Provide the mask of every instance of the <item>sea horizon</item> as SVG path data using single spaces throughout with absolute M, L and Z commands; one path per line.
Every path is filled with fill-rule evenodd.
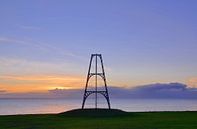
M 5 99 L 0 98 L 0 115 L 7 115 L 38 114 L 55 114 L 67 111 L 69 110 L 81 108 L 82 100 L 76 99 L 51 98 L 44 98 L 40 99 L 36 98 L 3 98 Z M 148 112 L 167 111 L 197 111 L 197 101 L 194 99 L 111 99 L 111 108 L 116 109 L 118 109 L 130 112 Z M 86 103 L 85 108 L 94 108 L 94 99 L 89 99 Z M 107 108 L 105 100 L 100 99 L 98 103 L 98 108 Z

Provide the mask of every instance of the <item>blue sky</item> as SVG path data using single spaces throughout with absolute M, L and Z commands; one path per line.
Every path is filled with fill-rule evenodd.
M 18 85 L 22 83 L 28 85 L 25 77 L 30 76 L 35 79 L 30 81 L 37 81 L 34 76 L 57 76 L 63 78 L 78 78 L 77 84 L 83 84 L 87 70 L 89 59 L 91 53 L 101 53 L 104 59 L 108 80 L 111 85 L 124 86 L 133 86 L 160 82 L 162 83 L 177 82 L 186 83 L 192 86 L 197 86 L 197 70 L 195 70 L 197 63 L 197 42 L 197 14 L 197 1 L 195 0 L 107 0 L 97 0 L 81 1 L 73 0 L 68 1 L 54 0 L 10 1 L 2 0 L 0 4 L 0 62 L 1 82 L 0 89 L 7 90 L 16 89 L 17 85 L 10 85 L 15 83 L 14 77 L 22 77 L 24 80 L 17 81 Z M 65 84 L 63 81 L 62 84 L 57 84 L 53 87 L 68 87 L 74 83 Z M 5 77 L 12 77 L 11 81 Z

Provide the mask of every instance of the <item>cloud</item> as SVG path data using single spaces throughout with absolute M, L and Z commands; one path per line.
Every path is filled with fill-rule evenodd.
M 84 90 L 82 89 L 61 89 L 55 88 L 57 89 L 49 90 L 49 93 L 55 97 L 60 98 L 82 98 L 82 97 Z
M 112 98 L 127 98 L 131 99 L 135 98 L 146 99 L 151 99 L 149 98 L 156 99 L 197 99 L 197 88 L 189 88 L 187 85 L 179 83 L 169 83 L 165 84 L 157 83 L 156 84 L 152 84 L 140 86 L 138 86 L 134 88 L 130 88 L 114 87 L 109 87 L 109 91 L 111 99 Z M 82 94 L 81 90 L 72 90 L 72 92 L 69 91 L 71 90 L 62 90 L 57 89 L 49 91 L 56 94 L 63 94 L 67 95 L 68 98 L 69 94 L 71 97 L 77 96 L 80 94 L 81 97 L 82 95 Z
M 165 83 L 167 84 L 155 83 L 157 84 L 152 84 L 140 86 L 134 88 L 126 89 L 123 90 L 122 93 L 119 93 L 119 96 L 115 95 L 114 97 L 121 97 L 136 98 L 151 98 L 155 99 L 160 98 L 169 99 L 167 98 L 180 99 L 197 99 L 197 89 L 195 88 L 191 88 L 184 84 L 180 83 Z M 113 91 L 116 92 L 118 92 L 118 90 Z M 113 92 L 112 93 L 113 95 Z M 124 94 L 126 95 L 123 95 Z
M 27 73 L 31 74 L 33 73 L 37 74 L 48 73 L 64 73 L 73 72 L 70 70 L 74 68 L 74 66 L 73 65 L 67 62 L 53 62 L 35 61 L 23 59 L 13 58 L 8 58 L 0 57 L 0 65 L 2 69 L 0 69 L 1 73 L 1 75 L 4 74 L 12 74 L 21 73 L 19 74 Z M 66 68 L 68 69 L 65 69 Z
M 81 59 L 85 59 L 85 58 L 79 55 L 77 55 L 71 52 L 69 52 L 60 48 L 59 48 L 56 46 L 50 45 L 52 44 L 42 42 L 34 41 L 30 39 L 23 40 L 19 39 L 10 38 L 6 37 L 0 37 L 0 44 L 18 44 L 27 46 L 32 47 L 33 47 L 42 51 L 50 52 L 50 54 L 53 50 L 54 51 L 56 52 L 53 54 L 57 54 L 63 56 L 73 57 Z
M 57 89 L 50 90 L 47 92 L 32 92 L 20 93 L 16 93 L 2 92 L 5 94 L 1 94 L 1 91 L 0 93 L 0 98 L 33 98 L 37 99 L 42 98 L 52 98 L 52 99 L 56 98 L 73 99 L 80 99 L 82 98 L 83 90 L 81 89 L 61 89 L 55 88 Z
M 152 92 L 165 91 L 169 91 L 167 92 L 172 91 L 182 91 L 187 90 L 187 85 L 179 83 L 170 83 L 164 84 L 160 83 L 155 83 L 157 84 L 142 85 L 144 86 L 135 87 L 133 90 L 135 91 Z
M 191 86 L 192 87 L 197 87 L 197 77 L 193 77 L 189 79 L 188 78 L 187 84 Z
M 31 98 L 56 98 L 52 96 L 51 97 L 49 93 L 41 93 L 37 92 L 39 93 L 8 93 L 0 94 L 0 98 L 28 98 L 26 99 Z
M 7 90 L 0 90 L 0 94 L 3 93 L 7 92 L 5 91 Z
M 22 41 L 24 40 L 19 40 L 5 37 L 0 37 L 0 44 L 11 43 L 13 43 L 25 45 L 30 45 L 28 44 L 34 45 L 28 42 Z
M 187 85 L 179 83 L 166 83 L 164 84 L 158 83 L 154 84 L 152 84 L 140 86 L 138 86 L 134 88 L 112 87 L 109 87 L 109 92 L 110 98 L 115 98 L 138 99 L 197 99 L 197 88 L 189 88 Z M 33 98 L 63 98 L 68 99 L 73 98 L 78 99 L 82 99 L 83 93 L 84 93 L 84 89 L 60 89 L 56 88 L 56 89 L 49 90 L 48 92 L 44 93 L 35 93 L 11 94 L 7 94 L 6 98 L 7 97 L 15 97 L 22 98 L 20 97 Z M 1 94 L 0 98 L 5 97 L 5 94 L 3 97 Z
M 33 26 L 21 25 L 20 28 L 28 30 L 41 30 L 41 28 L 39 27 Z

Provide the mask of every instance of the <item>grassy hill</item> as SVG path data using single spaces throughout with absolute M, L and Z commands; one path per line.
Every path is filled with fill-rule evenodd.
M 79 110 L 73 110 L 66 112 L 58 114 L 49 114 L 27 115 L 18 115 L 4 116 L 0 116 L 0 129 L 197 129 L 197 112 L 138 112 L 134 113 L 130 112 L 125 112 L 120 110 L 112 109 L 113 110 L 101 109 L 97 110 L 91 109 L 82 110 L 78 109 Z

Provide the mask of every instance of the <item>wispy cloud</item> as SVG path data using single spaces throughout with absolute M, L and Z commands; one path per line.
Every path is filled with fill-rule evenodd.
M 2 68 L 3 69 L 0 69 L 1 74 L 5 74 L 3 75 L 10 74 L 38 74 L 55 73 L 64 74 L 68 73 L 72 73 L 73 65 L 68 62 L 53 62 L 35 61 L 30 60 L 15 58 L 8 58 L 0 57 L 0 64 Z
M 29 39 L 21 40 L 22 39 L 17 39 L 6 37 L 0 37 L 0 44 L 16 44 L 25 45 L 31 47 L 33 47 L 42 51 L 46 51 L 52 53 L 50 52 L 54 52 L 54 54 L 59 54 L 59 55 L 67 57 L 67 56 L 69 57 L 73 57 L 82 59 L 86 59 L 85 58 L 79 55 L 73 54 L 75 53 L 69 52 L 67 51 L 57 47 L 49 44 L 47 43 L 37 41 Z
M 22 40 L 19 40 L 5 37 L 0 37 L 0 44 L 13 43 L 25 45 L 28 45 L 31 44 Z M 33 45 L 32 43 L 31 45 Z
M 20 28 L 28 30 L 41 30 L 41 28 L 36 26 L 24 25 L 20 25 Z

